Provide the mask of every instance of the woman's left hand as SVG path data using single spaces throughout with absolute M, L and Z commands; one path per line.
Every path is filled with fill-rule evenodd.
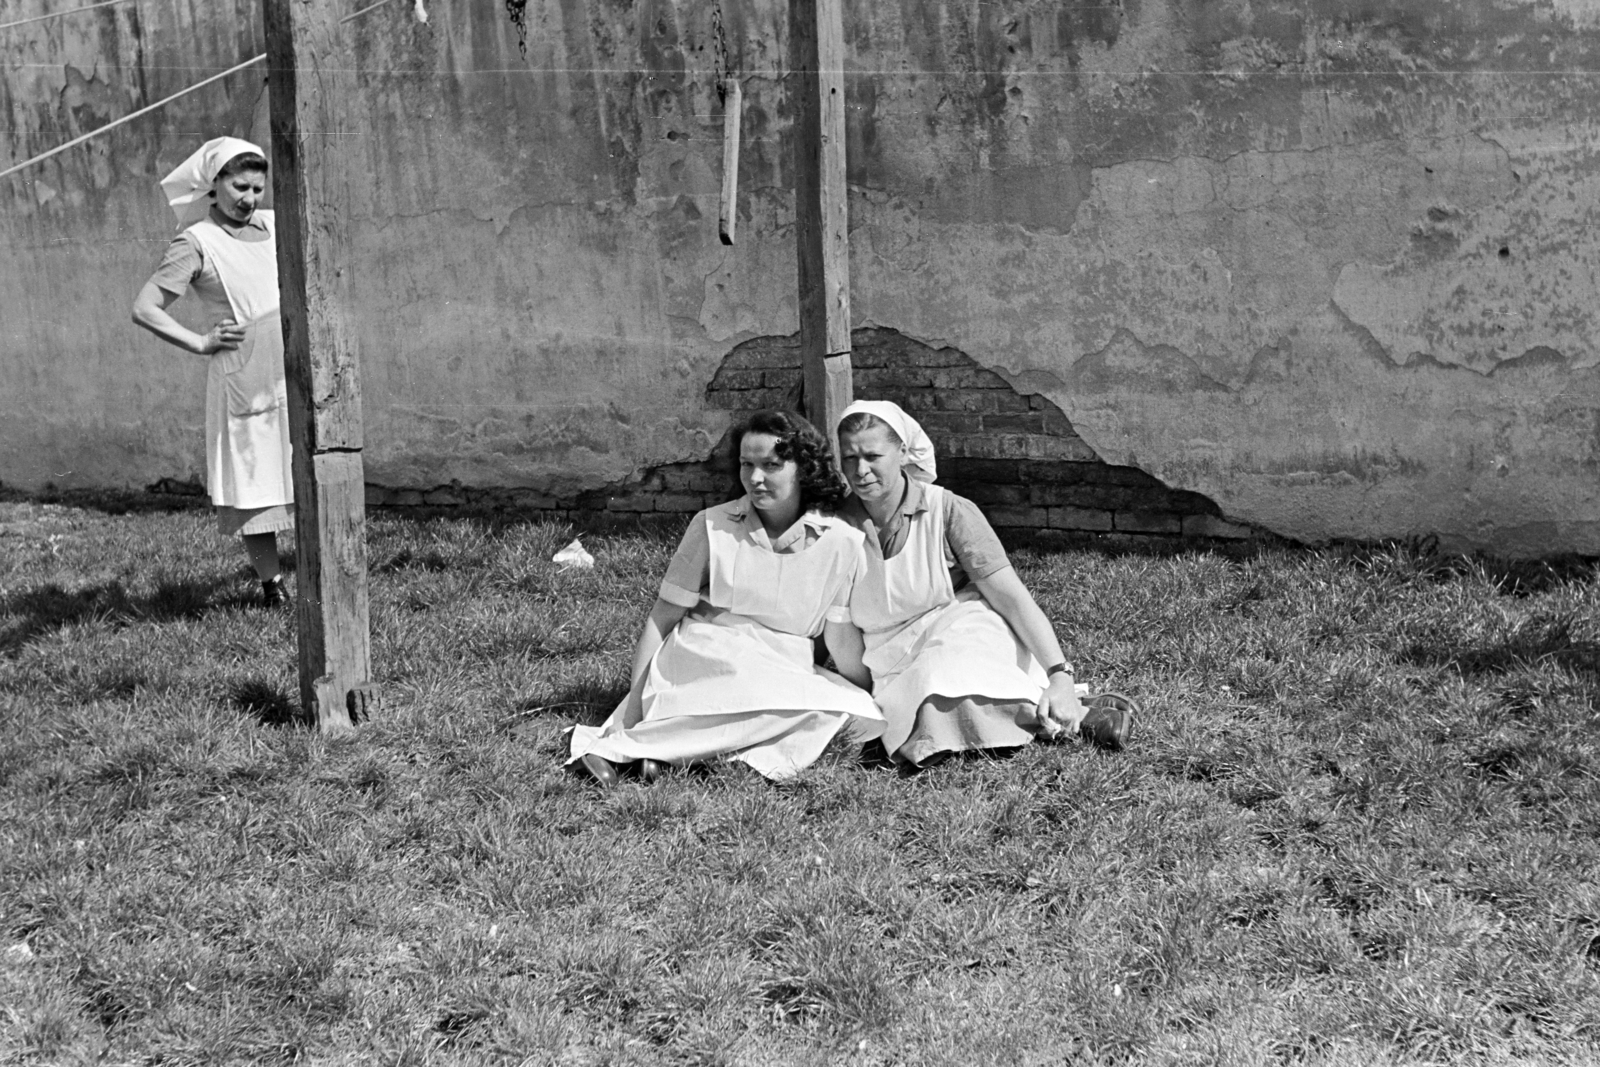
M 1038 722 L 1041 731 L 1048 737 L 1054 738 L 1064 733 L 1075 734 L 1087 712 L 1077 695 L 1074 678 L 1070 673 L 1060 672 L 1051 675 L 1049 683 L 1037 706 Z

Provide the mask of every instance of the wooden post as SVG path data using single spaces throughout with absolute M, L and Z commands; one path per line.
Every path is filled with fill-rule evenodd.
M 796 218 L 801 351 L 807 416 L 831 440 L 840 414 L 853 398 L 850 351 L 851 333 L 844 85 L 843 80 L 844 48 L 841 0 L 790 0 L 790 89 L 796 104 L 793 146 L 796 174 Z
M 376 699 L 371 685 L 364 511 L 363 438 L 357 356 L 347 320 L 353 268 L 345 224 L 350 212 L 348 176 L 352 161 L 354 79 L 337 30 L 341 8 L 332 0 L 264 0 L 271 109 L 272 169 L 297 521 L 299 679 L 302 710 L 325 733 L 348 733 Z
M 742 89 L 737 79 L 730 77 L 724 82 L 724 132 L 723 175 L 719 224 L 719 238 L 723 245 L 732 246 L 735 242 L 737 207 L 737 192 L 742 110 Z

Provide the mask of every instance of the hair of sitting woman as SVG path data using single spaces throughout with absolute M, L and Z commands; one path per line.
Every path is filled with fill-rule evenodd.
M 839 422 L 838 431 L 840 435 L 857 433 L 876 428 L 883 428 L 895 446 L 903 446 L 904 443 L 896 432 L 886 421 L 867 411 L 857 411 L 847 416 Z
M 775 453 L 782 460 L 793 460 L 797 463 L 801 492 L 802 510 L 815 509 L 826 512 L 833 512 L 843 503 L 849 492 L 848 486 L 834 464 L 829 443 L 811 423 L 798 413 L 774 409 L 767 409 L 751 414 L 731 435 L 735 464 L 743 438 L 752 432 L 777 438 Z
M 247 171 L 267 172 L 269 168 L 268 162 L 262 155 L 252 152 L 245 152 L 234 156 L 226 162 L 218 172 L 217 177 L 221 178 L 236 173 Z

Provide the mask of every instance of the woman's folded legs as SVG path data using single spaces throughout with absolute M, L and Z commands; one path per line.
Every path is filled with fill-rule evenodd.
M 1025 725 L 1035 719 L 1034 704 L 1029 702 L 991 700 L 983 697 L 947 697 L 935 695 L 924 700 L 917 710 L 915 720 L 905 741 L 889 756 L 896 762 L 922 766 L 952 753 L 1021 747 L 1032 741 L 1037 731 Z

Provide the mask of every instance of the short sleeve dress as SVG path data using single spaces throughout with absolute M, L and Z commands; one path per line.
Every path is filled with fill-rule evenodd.
M 207 487 L 223 533 L 257 534 L 293 528 L 292 464 L 277 275 L 274 212 L 260 208 L 237 237 L 207 217 L 191 225 L 173 240 L 151 280 L 165 291 L 180 298 L 188 291 L 200 304 L 207 329 L 229 318 L 244 327 L 245 339 L 237 350 L 212 354 L 207 367 L 206 450 Z
M 884 746 L 895 761 L 918 764 L 937 752 L 1008 748 L 1029 744 L 1035 737 L 1034 710 L 1048 682 L 1048 675 L 998 613 L 965 578 L 985 578 L 1011 565 L 991 528 L 975 505 L 939 486 L 908 478 L 907 496 L 890 529 L 879 531 L 858 503 L 841 514 L 865 532 L 866 570 L 851 597 L 851 618 L 863 632 L 866 648 L 864 661 L 873 678 L 873 693 L 885 717 Z
M 828 620 L 848 620 L 850 592 L 865 564 L 863 535 L 840 519 L 809 512 L 776 540 L 768 537 L 747 497 L 697 514 L 661 589 L 662 599 L 692 608 L 668 635 L 633 690 L 601 726 L 573 728 L 570 759 L 593 753 L 619 764 L 647 758 L 682 766 L 720 756 L 742 761 L 769 778 L 789 777 L 811 764 L 838 733 L 861 742 L 881 735 L 884 720 L 870 694 L 814 663 L 813 640 Z

